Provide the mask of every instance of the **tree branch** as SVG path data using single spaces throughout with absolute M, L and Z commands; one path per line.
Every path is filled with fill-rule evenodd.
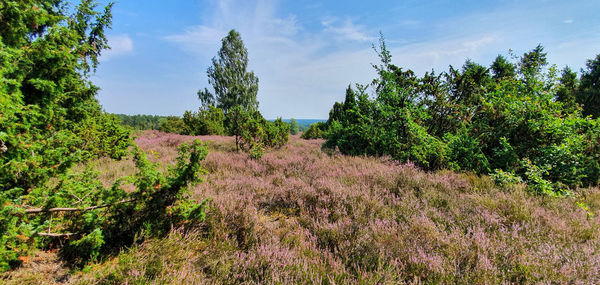
M 64 234 L 58 233 L 40 233 L 42 232 L 36 234 L 41 236 L 56 237 L 68 237 L 76 234 L 74 233 L 62 233 Z
M 124 203 L 127 203 L 136 201 L 138 199 L 130 199 L 128 200 L 124 200 L 114 203 L 88 207 L 86 208 L 48 208 L 50 209 L 37 208 L 27 209 L 23 211 L 27 214 L 48 213 L 55 212 L 69 212 L 84 211 L 88 211 L 96 209 L 103 208 L 107 207 Z

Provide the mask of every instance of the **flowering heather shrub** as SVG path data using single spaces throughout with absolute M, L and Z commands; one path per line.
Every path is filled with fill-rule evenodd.
M 193 232 L 174 232 L 166 238 L 148 240 L 113 259 L 91 267 L 80 277 L 72 277 L 71 282 L 110 284 L 175 283 L 216 284 L 260 283 L 361 284 L 436 283 L 569 283 L 591 284 L 600 282 L 600 189 L 581 189 L 577 197 L 557 198 L 532 195 L 523 187 L 498 188 L 491 178 L 449 172 L 426 173 L 411 164 L 400 164 L 385 157 L 353 157 L 324 153 L 320 148 L 324 140 L 304 140 L 292 135 L 289 143 L 281 148 L 267 151 L 261 160 L 251 160 L 246 153 L 235 153 L 232 137 L 215 137 L 203 165 L 207 172 L 204 183 L 192 189 L 196 200 L 211 199 L 205 221 Z M 194 138 L 147 131 L 135 141 L 145 150 L 153 149 L 161 154 L 160 161 L 169 162 L 176 158 L 169 144 Z M 592 216 L 577 204 L 584 202 Z

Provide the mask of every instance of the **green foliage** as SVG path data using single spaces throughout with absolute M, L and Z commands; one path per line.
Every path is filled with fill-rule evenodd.
M 241 149 L 249 153 L 255 158 L 260 158 L 265 147 L 271 147 L 278 148 L 286 144 L 289 139 L 289 125 L 280 118 L 272 122 L 265 120 L 259 111 L 245 111 L 239 106 L 235 106 L 227 116 L 226 124 L 228 125 L 229 134 L 235 136 L 236 146 L 237 150 Z
M 225 120 L 225 116 L 222 109 L 212 106 L 208 106 L 208 108 L 199 110 L 199 112 L 194 112 L 186 111 L 183 116 L 183 122 L 185 126 L 182 134 L 193 135 L 225 135 L 225 129 L 224 124 Z
M 216 102 L 216 107 L 221 108 L 225 114 L 229 113 L 231 109 L 237 106 L 241 106 L 245 110 L 249 111 L 258 109 L 258 103 L 256 96 L 258 89 L 258 79 L 252 71 L 247 72 L 248 60 L 248 52 L 244 45 L 240 35 L 237 31 L 231 30 L 226 37 L 222 39 L 222 46 L 218 53 L 218 58 L 212 58 L 212 66 L 208 68 L 207 73 L 210 83 L 213 87 L 216 95 L 212 95 L 207 89 L 198 92 L 199 99 L 203 102 L 204 106 L 214 105 Z
M 0 29 L 0 102 L 0 166 L 0 189 L 4 191 L 17 188 L 26 190 L 45 183 L 50 177 L 63 173 L 75 163 L 84 161 L 90 157 L 108 155 L 118 158 L 124 153 L 118 149 L 129 145 L 128 132 L 120 127 L 113 118 L 103 114 L 101 108 L 94 97 L 98 89 L 89 82 L 88 73 L 97 66 L 99 53 L 108 46 L 103 30 L 110 25 L 110 5 L 102 12 L 97 12 L 92 1 L 82 1 L 74 10 L 73 15 L 67 15 L 60 1 L 39 1 L 5 1 L 0 8 L 3 17 Z
M 200 207 L 192 211 L 179 211 L 182 215 L 174 215 L 171 210 L 185 199 L 185 190 L 189 183 L 198 181 L 198 173 L 202 172 L 200 162 L 206 155 L 206 148 L 196 142 L 181 148 L 179 161 L 167 176 L 160 173 L 155 165 L 149 163 L 142 152 L 134 147 L 133 152 L 139 172 L 136 176 L 118 179 L 111 188 L 104 187 L 91 167 L 79 172 L 73 170 L 72 165 L 84 164 L 93 158 L 104 157 L 119 159 L 127 155 L 132 143 L 129 130 L 121 126 L 117 117 L 104 113 L 95 98 L 98 87 L 91 84 L 88 74 L 96 69 L 101 51 L 108 47 L 104 31 L 111 23 L 111 4 L 98 13 L 94 0 L 83 0 L 71 10 L 65 0 L 27 0 L 23 1 L 3 1 L 0 5 L 0 105 L 0 231 L 0 270 L 4 271 L 19 265 L 19 257 L 28 255 L 32 249 L 62 245 L 60 255 L 72 265 L 79 265 L 130 244 L 142 229 L 150 228 L 149 234 L 160 235 L 183 219 L 202 216 Z M 134 183 L 136 191 L 126 192 L 120 185 L 124 183 Z
M 521 61 L 519 63 L 519 67 L 520 71 L 523 76 L 525 82 L 528 83 L 532 81 L 535 81 L 536 77 L 540 75 L 542 71 L 544 66 L 548 65 L 547 58 L 547 53 L 543 52 L 544 48 L 540 44 L 532 50 L 526 53 L 521 57 Z
M 241 125 L 240 140 L 240 148 L 245 151 L 250 151 L 256 148 L 262 148 L 266 137 L 266 131 L 265 129 L 266 121 L 258 111 L 248 112 L 242 111 L 242 116 L 244 119 Z
M 576 102 L 576 95 L 578 84 L 577 74 L 573 71 L 567 66 L 562 71 L 560 81 L 561 86 L 558 89 L 556 93 L 556 100 L 563 103 L 565 109 L 573 111 L 577 107 Z
M 120 123 L 117 117 L 113 115 L 105 113 L 102 113 L 94 117 L 89 117 L 74 129 L 80 136 L 79 138 L 84 141 L 83 149 L 88 151 L 95 156 L 112 157 L 110 158 L 119 159 L 127 154 L 127 150 L 130 145 L 130 131 L 124 128 L 120 127 Z
M 548 175 L 548 167 L 542 168 L 534 165 L 530 160 L 526 159 L 522 161 L 522 166 L 525 170 L 525 177 L 529 187 L 534 193 L 541 194 L 553 194 L 551 182 L 543 178 L 543 177 Z
M 496 169 L 493 174 L 492 172 L 490 175 L 491 177 L 496 183 L 497 184 L 501 186 L 511 186 L 523 182 L 522 177 L 518 176 L 511 172 L 506 172 L 501 169 Z
M 448 147 L 448 151 L 447 155 L 449 161 L 450 167 L 456 170 L 469 170 L 478 173 L 488 173 L 490 172 L 488 159 L 482 151 L 479 140 L 469 134 L 466 129 L 463 128 L 455 134 L 447 133 L 444 138 Z
M 249 157 L 255 160 L 261 159 L 264 154 L 263 150 L 263 146 L 260 144 L 255 144 L 249 151 Z
M 598 176 L 594 174 L 597 170 L 594 162 L 599 158 L 591 149 L 597 149 L 599 143 L 592 138 L 596 136 L 598 125 L 597 121 L 584 118 L 576 111 L 569 113 L 563 107 L 562 103 L 553 101 L 555 89 L 543 90 L 540 86 L 532 89 L 518 80 L 503 81 L 497 89 L 489 93 L 480 111 L 472 120 L 473 128 L 483 144 L 488 147 L 483 151 L 491 158 L 492 168 L 500 168 L 506 170 L 513 170 L 520 174 L 524 174 L 527 170 L 516 162 L 525 158 L 529 159 L 535 166 L 548 168 L 546 178 L 555 182 L 560 182 L 572 187 L 598 184 Z
M 319 123 L 314 123 L 310 125 L 308 129 L 302 133 L 301 138 L 306 139 L 313 139 L 326 138 L 326 132 L 327 126 L 325 122 L 317 122 Z
M 214 95 L 206 88 L 197 92 L 198 98 L 201 102 L 202 106 L 198 112 L 186 111 L 183 116 L 184 128 L 182 134 L 197 135 L 223 135 L 227 134 L 235 136 L 236 150 L 241 149 L 249 153 L 254 158 L 262 158 L 264 147 L 280 147 L 288 142 L 291 127 L 280 119 L 270 122 L 264 119 L 258 110 L 258 103 L 256 96 L 258 89 L 258 79 L 253 72 L 247 72 L 248 54 L 246 49 L 238 32 L 231 30 L 227 36 L 222 39 L 222 45 L 217 58 L 212 58 L 213 65 L 206 70 L 208 78 L 215 91 Z
M 163 132 L 172 133 L 176 133 L 180 134 L 185 132 L 186 127 L 185 123 L 182 118 L 181 118 L 177 116 L 168 116 L 165 120 L 160 123 L 159 130 Z
M 258 89 L 258 79 L 253 72 L 247 72 L 248 58 L 247 51 L 238 32 L 231 30 L 227 36 L 222 39 L 222 45 L 217 58 L 212 58 L 213 65 L 207 69 L 208 78 L 215 91 L 214 95 L 207 89 L 198 91 L 197 95 L 202 104 L 201 108 L 198 113 L 186 111 L 183 116 L 184 127 L 183 134 L 196 135 L 222 135 L 227 134 L 235 136 L 236 150 L 242 149 L 250 154 L 254 158 L 262 158 L 264 147 L 280 147 L 289 141 L 290 126 L 280 119 L 270 122 L 264 119 L 258 110 L 258 103 L 256 96 Z
M 90 233 L 85 235 L 79 239 L 71 242 L 66 245 L 62 250 L 63 255 L 66 259 L 70 260 L 77 265 L 81 265 L 88 261 L 88 260 L 93 261 L 100 255 L 100 251 L 105 242 L 104 241 L 104 237 L 102 234 L 102 229 L 97 228 Z
M 290 124 L 286 123 L 280 117 L 272 122 L 268 121 L 264 122 L 265 135 L 264 142 L 266 146 L 278 148 L 286 144 L 289 140 L 290 128 Z
M 512 63 L 507 60 L 504 56 L 500 55 L 498 55 L 494 61 L 491 66 L 491 70 L 493 74 L 493 77 L 497 80 L 499 80 L 507 78 L 514 78 L 516 75 L 516 66 Z
M 300 131 L 298 123 L 294 118 L 291 118 L 290 121 L 289 126 L 290 124 L 290 134 L 295 135 Z
M 461 70 L 450 67 L 448 72 L 437 75 L 432 71 L 419 78 L 410 70 L 404 70 L 391 64 L 391 56 L 382 38 L 379 49 L 375 49 L 382 62 L 374 67 L 379 76 L 371 83 L 376 95 L 371 99 L 366 95 L 364 86 L 357 85 L 356 91 L 349 87 L 343 104 L 336 102 L 323 129 L 312 128 L 303 134 L 304 138 L 317 137 L 326 132 L 325 147 L 338 148 L 342 153 L 352 155 L 389 155 L 402 162 L 410 161 L 426 169 L 448 168 L 480 174 L 490 174 L 493 168 L 499 180 L 510 180 L 506 172 L 522 178 L 534 193 L 563 195 L 564 189 L 599 184 L 599 121 L 582 117 L 573 95 L 578 91 L 576 75 L 566 67 L 558 80 L 555 68 L 543 69 L 548 65 L 542 45 L 524 54 L 515 65 L 499 55 L 489 69 L 467 59 Z M 582 76 L 582 81 L 591 79 L 596 69 L 595 61 L 588 61 L 588 72 Z
M 167 120 L 167 116 L 149 115 L 139 115 L 113 114 L 121 121 L 121 125 L 122 124 L 129 127 L 134 130 L 158 130 L 163 122 Z
M 236 150 L 239 150 L 240 141 L 240 137 L 242 134 L 244 124 L 250 117 L 248 112 L 243 110 L 240 106 L 236 106 L 227 114 L 226 121 L 228 131 L 229 135 L 235 136 Z
M 135 241 L 135 237 L 141 233 L 147 237 L 163 236 L 174 226 L 186 225 L 205 218 L 205 203 L 198 204 L 189 199 L 187 192 L 188 186 L 201 181 L 199 174 L 205 173 L 200 164 L 207 154 L 207 149 L 197 140 L 190 144 L 185 144 L 180 147 L 177 162 L 166 175 L 157 170 L 157 165 L 150 163 L 139 149 L 133 148 L 134 160 L 139 171 L 135 176 L 119 178 L 111 188 L 104 188 L 97 178 L 97 174 L 90 168 L 80 173 L 68 173 L 60 177 L 55 187 L 38 187 L 19 200 L 21 204 L 42 209 L 39 214 L 25 214 L 14 208 L 8 212 L 9 219 L 2 220 L 1 228 L 10 229 L 0 237 L 7 242 L 0 254 L 3 262 L 10 262 L 18 255 L 26 255 L 31 246 L 36 244 L 46 246 L 53 242 L 53 238 L 43 237 L 40 233 L 50 232 L 69 233 L 69 238 L 63 241 L 64 245 L 60 252 L 61 257 L 74 266 L 80 266 L 105 254 L 117 251 Z M 59 207 L 75 207 L 82 210 L 51 213 L 42 210 Z M 120 187 L 124 182 L 136 185 L 136 190 L 128 193 Z M 16 253 L 7 257 L 9 251 Z
M 600 54 L 593 59 L 587 61 L 585 70 L 582 70 L 580 89 L 579 93 L 577 95 L 577 101 L 583 105 L 583 112 L 585 116 L 590 115 L 596 118 L 600 117 Z

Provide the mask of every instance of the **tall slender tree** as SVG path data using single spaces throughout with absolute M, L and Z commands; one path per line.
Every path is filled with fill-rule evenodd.
M 258 109 L 258 102 L 256 97 L 258 90 L 258 80 L 253 71 L 247 71 L 248 63 L 248 52 L 244 45 L 240 35 L 237 31 L 231 30 L 226 37 L 222 39 L 222 45 L 217 57 L 212 58 L 212 64 L 207 71 L 209 82 L 213 87 L 215 92 L 214 96 L 206 89 L 198 92 L 199 97 L 204 104 L 215 104 L 225 112 L 226 114 L 236 106 L 240 106 L 243 110 L 252 111 Z

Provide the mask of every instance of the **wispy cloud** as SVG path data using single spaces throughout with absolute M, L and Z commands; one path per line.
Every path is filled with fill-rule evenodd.
M 209 55 L 209 51 L 214 50 L 222 37 L 226 34 L 226 30 L 215 27 L 203 26 L 192 26 L 187 28 L 180 34 L 176 34 L 165 37 L 166 40 L 180 45 L 186 51 L 203 55 Z
M 328 112 L 329 104 L 322 101 L 333 103 L 351 81 L 360 82 L 372 76 L 368 64 L 372 61 L 373 55 L 369 49 L 369 43 L 362 44 L 362 48 L 348 49 L 331 48 L 334 43 L 330 41 L 332 32 L 336 35 L 338 41 L 358 41 L 365 42 L 370 39 L 361 31 L 362 27 L 355 25 L 349 21 L 332 21 L 319 32 L 308 32 L 297 22 L 295 14 L 282 17 L 276 15 L 277 2 L 273 1 L 257 1 L 251 6 L 245 1 L 225 1 L 215 5 L 215 9 L 204 24 L 187 28 L 180 33 L 167 36 L 165 40 L 176 44 L 181 48 L 200 57 L 208 64 L 210 58 L 216 55 L 222 37 L 226 35 L 229 29 L 234 28 L 239 31 L 249 52 L 249 67 L 254 70 L 260 80 L 259 91 L 260 110 L 269 118 L 289 114 L 301 114 L 297 117 L 321 117 Z M 245 5 L 244 9 L 232 9 L 241 5 Z
M 439 39 L 415 43 L 399 46 L 391 47 L 393 62 L 404 68 L 409 68 L 416 72 L 421 74 L 432 69 L 437 72 L 446 71 L 449 65 L 457 66 L 461 66 L 467 58 L 478 60 L 483 57 L 486 50 L 489 50 L 501 43 L 501 37 L 494 34 L 482 34 L 478 35 L 447 39 Z M 484 65 L 488 62 L 480 62 Z
M 113 58 L 118 56 L 127 54 L 132 52 L 134 47 L 133 44 L 133 40 L 127 35 L 112 35 L 107 37 L 109 45 L 111 49 L 104 51 L 100 59 L 102 61 L 107 61 Z
M 568 24 L 572 24 L 574 21 L 571 19 L 567 19 L 563 21 L 563 23 Z
M 324 31 L 330 33 L 334 34 L 339 40 L 366 41 L 372 41 L 375 39 L 367 35 L 365 31 L 365 27 L 361 25 L 357 25 L 353 23 L 350 19 L 346 19 L 342 21 L 336 18 L 329 17 L 321 21 L 322 26 L 324 27 Z
M 165 40 L 176 44 L 181 48 L 202 58 L 208 64 L 211 57 L 215 56 L 220 44 L 220 39 L 225 36 L 229 29 L 234 28 L 240 32 L 248 50 L 250 60 L 249 67 L 254 70 L 260 80 L 259 87 L 259 107 L 266 117 L 273 118 L 277 116 L 289 114 L 302 118 L 324 118 L 334 102 L 342 99 L 346 85 L 354 83 L 369 83 L 376 74 L 369 66 L 378 60 L 371 48 L 371 43 L 376 42 L 376 38 L 368 34 L 365 26 L 355 23 L 348 18 L 338 17 L 329 17 L 321 20 L 321 30 L 308 31 L 298 23 L 295 16 L 278 17 L 276 13 L 277 2 L 273 1 L 257 1 L 252 5 L 245 1 L 224 1 L 217 4 L 204 24 L 187 28 L 180 33 L 167 36 Z M 401 66 L 410 68 L 418 72 L 424 72 L 434 67 L 438 70 L 447 68 L 448 64 L 460 64 L 467 58 L 497 42 L 498 36 L 490 34 L 449 39 L 439 39 L 405 45 L 390 46 L 396 63 Z M 234 8 L 242 5 L 243 9 Z
M 261 0 L 251 1 L 229 0 L 212 2 L 212 9 L 204 16 L 204 22 L 167 36 L 165 40 L 196 56 L 208 66 L 220 46 L 220 40 L 232 27 L 240 32 L 249 52 L 249 67 L 260 77 L 259 94 L 260 109 L 266 117 L 271 118 L 282 115 L 303 118 L 324 118 L 335 101 L 343 100 L 344 88 L 351 83 L 368 83 L 375 75 L 370 65 L 378 60 L 370 45 L 377 40 L 375 36 L 380 27 L 370 26 L 346 15 L 338 15 L 321 18 L 318 28 L 305 26 L 294 14 L 282 15 L 278 12 L 278 0 Z M 552 34 L 541 27 L 537 30 L 524 24 L 532 19 L 517 9 L 508 9 L 500 13 L 496 12 L 473 14 L 468 17 L 452 18 L 436 21 L 436 25 L 430 25 L 429 37 L 416 38 L 410 41 L 400 41 L 398 36 L 388 39 L 388 46 L 393 56 L 393 62 L 399 66 L 423 73 L 434 68 L 437 72 L 447 70 L 448 65 L 460 66 L 468 58 L 487 65 L 499 53 L 505 53 L 510 47 L 520 52 L 534 47 Z M 417 29 L 421 26 L 421 20 L 405 20 L 397 23 Z M 558 64 L 569 60 L 566 56 L 571 49 L 564 48 L 555 58 Z M 506 19 L 515 19 L 510 23 L 506 23 Z M 554 52 L 548 49 L 550 55 Z

